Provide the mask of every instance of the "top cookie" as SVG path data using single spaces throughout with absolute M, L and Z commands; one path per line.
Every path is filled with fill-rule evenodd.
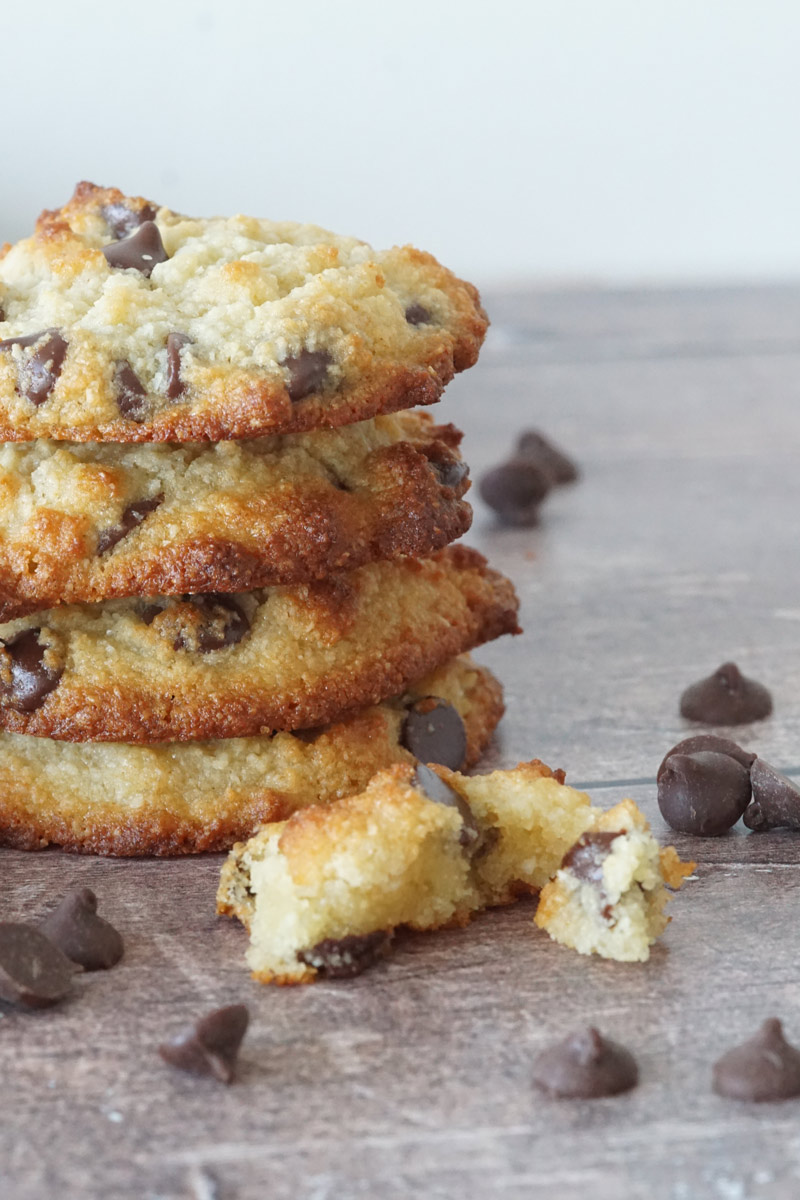
M 214 441 L 345 425 L 383 413 L 435 402 L 454 373 L 474 364 L 488 324 L 475 287 L 458 279 L 429 255 L 408 247 L 379 252 L 353 238 L 339 237 L 314 226 L 244 217 L 197 219 L 84 182 L 64 208 L 40 215 L 34 236 L 0 250 L 0 442 L 45 437 L 78 441 Z

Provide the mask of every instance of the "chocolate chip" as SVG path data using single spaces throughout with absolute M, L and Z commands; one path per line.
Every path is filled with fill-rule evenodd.
M 462 827 L 459 840 L 461 845 L 473 855 L 478 852 L 481 841 L 481 832 L 470 806 L 462 795 L 422 762 L 418 762 L 411 780 L 411 785 L 435 803 L 454 808 L 459 812 L 462 820 Z
M 574 482 L 579 476 L 579 472 L 575 464 L 556 446 L 537 431 L 528 431 L 519 436 L 515 456 L 538 467 L 550 480 L 553 485 L 560 485 Z
M 296 402 L 321 389 L 327 379 L 328 369 L 333 362 L 331 354 L 327 350 L 313 351 L 303 349 L 296 355 L 286 357 L 280 364 L 288 370 L 290 378 L 287 389 L 291 401 Z
M 166 394 L 168 399 L 174 400 L 184 393 L 186 385 L 181 376 L 181 351 L 186 345 L 193 344 L 193 339 L 188 335 L 177 332 L 173 332 L 168 335 L 166 344 L 167 356 L 167 381 Z
M 250 623 L 247 615 L 233 596 L 215 593 L 188 596 L 184 599 L 200 616 L 199 622 L 178 635 L 173 644 L 174 650 L 188 650 L 201 653 L 207 653 L 239 643 L 249 631 Z
M 610 852 L 612 844 L 624 831 L 607 832 L 585 832 L 566 853 L 561 863 L 561 868 L 570 871 L 577 879 L 594 884 L 602 883 L 604 863 Z
M 145 604 L 139 606 L 137 610 L 139 616 L 143 623 L 149 626 L 158 615 L 163 611 L 162 607 L 156 604 Z
M 75 968 L 68 958 L 37 929 L 24 924 L 2 923 L 0 927 L 0 999 L 30 1008 L 44 1008 L 56 1003 L 69 993 Z
M 5 656 L 0 653 L 0 659 L 6 657 L 10 667 L 10 680 L 0 680 L 0 693 L 8 706 L 19 712 L 28 713 L 37 710 L 57 685 L 63 672 L 63 666 L 56 667 L 51 663 L 45 664 L 45 655 L 48 647 L 39 643 L 40 628 L 27 629 L 7 640 L 0 639 L 5 651 Z
M 690 754 L 672 754 L 664 765 L 658 784 L 658 804 L 664 818 L 674 830 L 703 837 L 719 836 L 731 828 L 741 817 L 748 805 L 751 794 L 750 778 L 747 770 L 732 757 L 712 751 L 697 751 Z
M 503 524 L 525 527 L 536 523 L 539 505 L 550 489 L 550 480 L 539 467 L 521 458 L 515 458 L 487 472 L 480 481 L 479 489 L 482 500 L 493 509 Z
M 97 914 L 97 897 L 90 889 L 84 887 L 73 891 L 64 896 L 58 905 L 39 925 L 40 931 L 72 961 L 88 971 L 108 969 L 115 965 L 123 956 L 123 943 L 119 931 Z
M 146 204 L 140 209 L 133 209 L 122 203 L 118 202 L 102 206 L 100 212 L 114 237 L 119 240 L 128 236 L 146 222 L 150 222 L 154 220 L 157 210 L 154 205 Z
M 785 1040 L 781 1023 L 776 1017 L 765 1021 L 755 1036 L 724 1054 L 713 1066 L 713 1090 L 720 1096 L 749 1102 L 771 1102 L 789 1099 L 800 1095 L 800 1051 Z
M 68 344 L 57 329 L 48 329 L 32 334 L 13 337 L 0 341 L 0 351 L 9 349 L 16 345 L 25 348 L 37 345 L 43 338 L 47 339 L 39 347 L 20 367 L 18 390 L 37 407 L 48 399 L 61 372 L 68 348 Z
M 681 754 L 692 754 L 698 751 L 711 751 L 731 757 L 748 771 L 756 757 L 755 753 L 746 751 L 733 741 L 713 734 L 698 734 L 682 740 L 670 749 L 664 757 L 657 771 L 657 780 L 660 780 L 668 760 L 672 755 Z
M 313 968 L 326 977 L 332 979 L 352 978 L 360 974 L 388 952 L 393 936 L 392 931 L 379 930 L 363 935 L 348 935 L 340 939 L 324 939 L 309 950 L 298 952 L 297 957 L 299 961 Z
M 632 1089 L 638 1082 L 638 1067 L 632 1054 L 623 1046 L 606 1038 L 594 1027 L 586 1027 L 545 1049 L 535 1060 L 533 1074 L 534 1083 L 543 1091 L 554 1097 L 581 1099 L 599 1098 L 618 1094 Z
M 746 826 L 752 830 L 760 832 L 776 828 L 800 829 L 800 791 L 793 782 L 757 756 L 750 769 L 750 777 L 753 795 L 752 801 L 745 810 L 743 819 Z
M 432 468 L 441 486 L 454 489 L 458 487 L 469 474 L 469 466 L 460 459 L 440 460 L 429 459 Z
M 58 333 L 58 330 L 52 328 L 25 335 L 14 336 L 0 341 L 0 350 L 5 350 L 17 346 L 24 348 L 30 347 L 37 344 L 42 338 L 49 337 Z
M 147 414 L 147 391 L 128 362 L 123 360 L 115 365 L 114 381 L 116 402 L 120 412 L 124 417 L 138 422 L 143 420 Z
M 413 755 L 423 763 L 433 763 L 445 766 L 453 770 L 460 770 L 464 764 L 467 748 L 466 733 L 463 721 L 456 709 L 444 700 L 434 697 L 425 697 L 414 702 L 409 709 L 401 730 L 400 743 Z
M 146 517 L 158 508 L 163 501 L 163 494 L 149 499 L 143 499 L 132 502 L 123 510 L 119 523 L 100 532 L 97 545 L 97 554 L 102 555 L 114 547 L 133 530 L 143 523 Z
M 413 303 L 406 308 L 405 313 L 405 318 L 408 323 L 415 326 L 420 325 L 432 323 L 432 317 L 429 311 L 422 305 L 418 303 Z
M 688 719 L 711 725 L 739 725 L 766 718 L 772 711 L 772 698 L 768 690 L 761 684 L 742 675 L 735 663 L 730 662 L 722 665 L 711 675 L 688 687 L 681 696 L 680 707 L 681 715 Z
M 246 1006 L 240 1004 L 223 1007 L 208 1014 L 167 1042 L 158 1047 L 159 1054 L 170 1065 L 196 1075 L 212 1076 L 223 1083 L 230 1084 L 234 1078 L 238 1053 L 249 1023 L 249 1013 Z
M 101 249 L 111 269 L 135 269 L 145 277 L 149 279 L 155 266 L 166 261 L 168 257 L 157 226 L 153 220 L 145 220 L 130 234 L 121 240 L 111 243 Z

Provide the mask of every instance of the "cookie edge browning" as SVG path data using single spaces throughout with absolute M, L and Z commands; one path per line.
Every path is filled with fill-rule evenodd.
M 287 819 L 292 812 L 315 801 L 296 804 L 288 793 L 266 788 L 248 799 L 237 800 L 234 816 L 223 810 L 230 807 L 223 796 L 213 814 L 201 814 L 191 820 L 174 816 L 167 805 L 152 804 L 147 811 L 140 808 L 129 819 L 125 810 L 112 803 L 92 807 L 91 813 L 63 812 L 57 798 L 46 805 L 43 814 L 32 817 L 30 788 L 14 779 L 15 793 L 9 791 L 7 780 L 0 783 L 0 846 L 27 851 L 41 850 L 53 844 L 69 852 L 121 857 L 175 857 L 194 854 L 227 852 L 236 843 L 249 838 L 262 823 Z M 467 733 L 466 768 L 474 766 L 483 753 L 505 711 L 502 686 L 490 671 L 467 660 L 462 664 L 476 674 L 467 696 L 469 710 L 461 713 Z M 414 758 L 399 744 L 391 751 L 397 755 L 393 762 L 412 763 Z M 362 714 L 357 712 L 341 724 L 343 738 L 349 722 L 357 722 Z

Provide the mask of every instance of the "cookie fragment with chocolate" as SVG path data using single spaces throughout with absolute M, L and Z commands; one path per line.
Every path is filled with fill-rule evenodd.
M 768 689 L 762 684 L 743 675 L 735 663 L 727 661 L 709 676 L 691 685 L 683 692 L 680 702 L 680 713 L 686 719 L 709 725 L 730 726 L 745 724 L 767 718 L 772 713 L 772 698 Z

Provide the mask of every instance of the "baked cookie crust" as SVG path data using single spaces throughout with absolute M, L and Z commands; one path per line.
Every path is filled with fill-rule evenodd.
M 75 441 L 215 441 L 335 427 L 437 400 L 454 374 L 475 364 L 488 324 L 475 287 L 458 279 L 431 256 L 407 246 L 378 252 L 357 239 L 337 236 L 316 226 L 244 217 L 193 219 L 114 189 L 81 183 L 65 207 L 41 214 L 33 236 L 0 251 L 0 441 L 54 438 Z

